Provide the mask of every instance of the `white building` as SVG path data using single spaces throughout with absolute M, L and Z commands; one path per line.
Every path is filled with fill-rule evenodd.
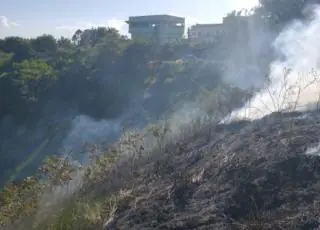
M 188 39 L 191 44 L 208 43 L 210 43 L 216 40 L 218 36 L 220 36 L 223 32 L 223 24 L 198 24 L 191 26 L 188 30 Z

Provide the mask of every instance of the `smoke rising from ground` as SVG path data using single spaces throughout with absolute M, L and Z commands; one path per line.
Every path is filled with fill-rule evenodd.
M 320 60 L 320 7 L 316 7 L 313 11 L 312 17 L 307 21 L 295 21 L 285 28 L 274 41 L 273 45 L 277 53 L 278 58 L 271 63 L 269 73 L 267 86 L 253 97 L 243 108 L 235 111 L 230 115 L 231 119 L 257 119 L 273 112 L 284 111 L 305 110 L 315 105 L 319 102 L 320 90 L 319 86 Z
M 71 125 L 71 130 L 68 134 L 66 138 L 63 142 L 64 151 L 69 151 L 80 152 L 86 143 L 101 143 L 107 140 L 114 140 L 121 131 L 120 124 L 119 120 L 101 120 L 97 121 L 85 115 L 80 115 L 74 118 Z

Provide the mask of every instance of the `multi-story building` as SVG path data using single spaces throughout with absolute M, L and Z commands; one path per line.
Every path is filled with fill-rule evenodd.
M 224 27 L 228 29 L 228 33 L 234 40 L 241 41 L 248 41 L 249 38 L 250 40 L 250 33 L 253 31 L 258 31 L 262 26 L 255 23 L 255 20 L 254 16 L 246 15 L 245 16 L 241 15 L 235 15 L 231 16 L 223 17 L 223 21 Z
M 205 43 L 209 43 L 214 42 L 217 38 L 219 36 L 224 32 L 223 25 L 224 24 L 198 24 L 191 26 L 188 30 L 188 39 L 191 44 Z
M 132 39 L 137 39 L 152 40 L 158 42 L 158 44 L 163 44 L 180 40 L 183 38 L 185 27 L 185 18 L 168 15 L 150 15 L 148 16 L 139 16 L 129 17 L 129 20 L 125 22 L 127 22 L 129 26 L 129 31 Z

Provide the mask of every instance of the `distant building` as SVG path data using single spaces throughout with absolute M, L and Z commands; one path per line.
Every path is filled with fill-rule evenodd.
M 261 24 L 258 28 L 255 22 L 255 18 L 252 16 L 232 15 L 223 18 L 223 23 L 224 27 L 228 30 L 227 32 L 229 36 L 231 36 L 234 40 L 241 41 L 248 41 L 249 37 L 251 31 L 257 31 L 257 29 L 261 28 Z
M 139 39 L 152 40 L 158 42 L 159 44 L 163 44 L 180 40 L 183 38 L 185 27 L 185 18 L 167 15 L 150 15 L 148 16 L 139 16 L 129 17 L 129 20 L 125 22 L 127 22 L 129 26 L 129 32 L 131 35 L 132 39 Z
M 215 41 L 219 35 L 220 36 L 224 31 L 223 30 L 223 24 L 198 24 L 191 26 L 188 30 L 188 39 L 191 44 L 205 43 L 209 43 Z

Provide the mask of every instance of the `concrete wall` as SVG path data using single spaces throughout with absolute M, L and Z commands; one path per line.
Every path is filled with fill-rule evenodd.
M 224 31 L 223 24 L 197 24 L 189 28 L 188 33 L 188 38 L 190 42 L 194 44 L 201 43 L 209 43 L 215 41 L 219 35 L 221 35 Z

